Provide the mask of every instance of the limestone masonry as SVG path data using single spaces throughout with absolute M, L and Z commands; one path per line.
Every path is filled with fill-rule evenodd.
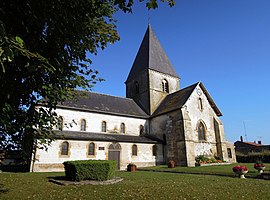
M 149 24 L 146 32 L 126 82 L 126 98 L 95 93 L 78 91 L 77 98 L 59 105 L 56 110 L 61 119 L 56 129 L 55 141 L 49 146 L 48 150 L 36 149 L 31 166 L 31 171 L 64 171 L 62 162 L 70 160 L 101 159 L 117 160 L 117 168 L 124 171 L 129 163 L 135 163 L 138 167 L 153 166 L 173 160 L 180 166 L 195 166 L 195 156 L 202 155 L 219 158 L 229 162 L 235 162 L 235 152 L 233 144 L 225 140 L 223 124 L 219 118 L 222 114 L 201 81 L 180 90 L 180 79 L 171 64 L 166 54 Z M 73 126 L 64 126 L 70 124 Z

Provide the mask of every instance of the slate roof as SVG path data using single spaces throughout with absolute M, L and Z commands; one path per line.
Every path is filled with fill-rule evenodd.
M 198 84 L 199 83 L 197 83 L 190 86 L 175 92 L 168 95 L 165 98 L 158 107 L 153 114 L 153 116 L 159 115 L 168 112 L 173 111 L 177 109 L 180 109 L 186 102 Z
M 59 108 L 66 108 L 78 110 L 95 112 L 109 114 L 115 114 L 125 116 L 137 117 L 142 118 L 148 118 L 148 115 L 135 103 L 133 99 L 119 97 L 102 94 L 90 92 L 82 91 L 77 91 L 78 95 L 75 99 L 66 101 L 63 103 L 56 106 Z
M 129 74 L 126 82 L 137 76 L 143 71 L 149 69 L 150 69 L 170 75 L 175 77 L 179 77 L 178 76 L 165 52 L 157 38 L 150 25 L 148 25 L 148 27 L 141 44 L 132 67 Z
M 210 104 L 214 110 L 217 115 L 218 116 L 222 116 L 222 114 L 216 105 L 208 92 L 204 86 L 201 82 L 199 82 L 180 90 L 170 94 L 166 96 L 159 106 L 155 111 L 152 116 L 155 116 L 160 115 L 164 113 L 176 110 L 181 108 L 186 102 L 194 90 L 199 84 L 202 89 L 202 90 L 206 96 Z
M 151 138 L 151 139 L 145 136 L 136 136 L 128 135 L 116 134 L 96 133 L 91 132 L 71 131 L 56 131 L 54 137 L 55 139 L 72 140 L 78 140 L 97 141 L 101 141 L 118 142 L 137 143 L 147 143 L 151 144 L 162 143 L 162 140 Z

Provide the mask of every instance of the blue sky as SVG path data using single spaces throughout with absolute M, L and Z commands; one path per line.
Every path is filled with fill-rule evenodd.
M 243 134 L 244 140 L 246 131 L 248 141 L 262 140 L 263 144 L 270 144 L 270 92 L 269 88 L 270 64 L 270 0 L 178 0 L 176 6 L 171 8 L 166 4 L 161 4 L 157 10 L 148 12 L 143 4 L 135 3 L 132 14 L 116 13 L 118 30 L 121 40 L 103 51 L 99 51 L 98 56 L 91 56 L 93 63 L 93 68 L 97 69 L 106 81 L 97 84 L 93 91 L 118 96 L 125 96 L 125 82 L 146 30 L 148 22 L 148 13 L 150 17 L 150 23 L 153 29 L 177 72 L 181 78 L 181 89 L 201 80 L 223 114 L 221 118 L 225 127 L 225 133 L 227 140 L 234 142 Z

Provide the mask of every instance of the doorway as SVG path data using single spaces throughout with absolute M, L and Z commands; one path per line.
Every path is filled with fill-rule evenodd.
M 115 160 L 116 162 L 116 166 L 117 170 L 120 170 L 120 159 L 121 145 L 118 143 L 114 143 L 116 144 L 112 144 L 109 146 L 108 155 L 108 160 Z

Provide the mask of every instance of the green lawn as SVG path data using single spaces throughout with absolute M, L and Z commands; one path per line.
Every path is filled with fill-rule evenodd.
M 270 200 L 270 181 L 260 180 L 251 178 L 249 179 L 244 179 L 218 176 L 198 175 L 170 173 L 138 171 L 134 173 L 124 172 L 117 172 L 117 176 L 124 177 L 123 181 L 117 184 L 104 186 L 100 185 L 96 186 L 91 185 L 75 186 L 63 186 L 57 185 L 48 181 L 48 177 L 59 176 L 65 175 L 62 173 L 0 173 L 0 199 L 86 199 L 136 199 L 184 199 L 188 200 L 193 199 L 215 199 L 224 200 L 228 199 L 263 200 Z M 220 169 L 228 167 L 220 166 L 211 171 L 222 171 L 226 172 L 226 169 Z M 192 170 L 199 170 L 195 168 Z
M 249 177 L 249 175 L 254 177 L 258 175 L 258 171 L 253 168 L 254 163 L 237 163 L 239 164 L 222 165 L 212 166 L 192 167 L 184 167 L 168 168 L 167 165 L 160 165 L 160 166 L 141 168 L 144 170 L 166 171 L 180 172 L 195 173 L 200 173 L 223 174 L 234 175 L 234 172 L 232 171 L 232 167 L 236 165 L 245 165 L 249 170 L 248 175 Z M 269 171 L 270 169 L 270 163 L 265 163 L 264 164 L 266 167 L 266 169 L 264 170 Z

